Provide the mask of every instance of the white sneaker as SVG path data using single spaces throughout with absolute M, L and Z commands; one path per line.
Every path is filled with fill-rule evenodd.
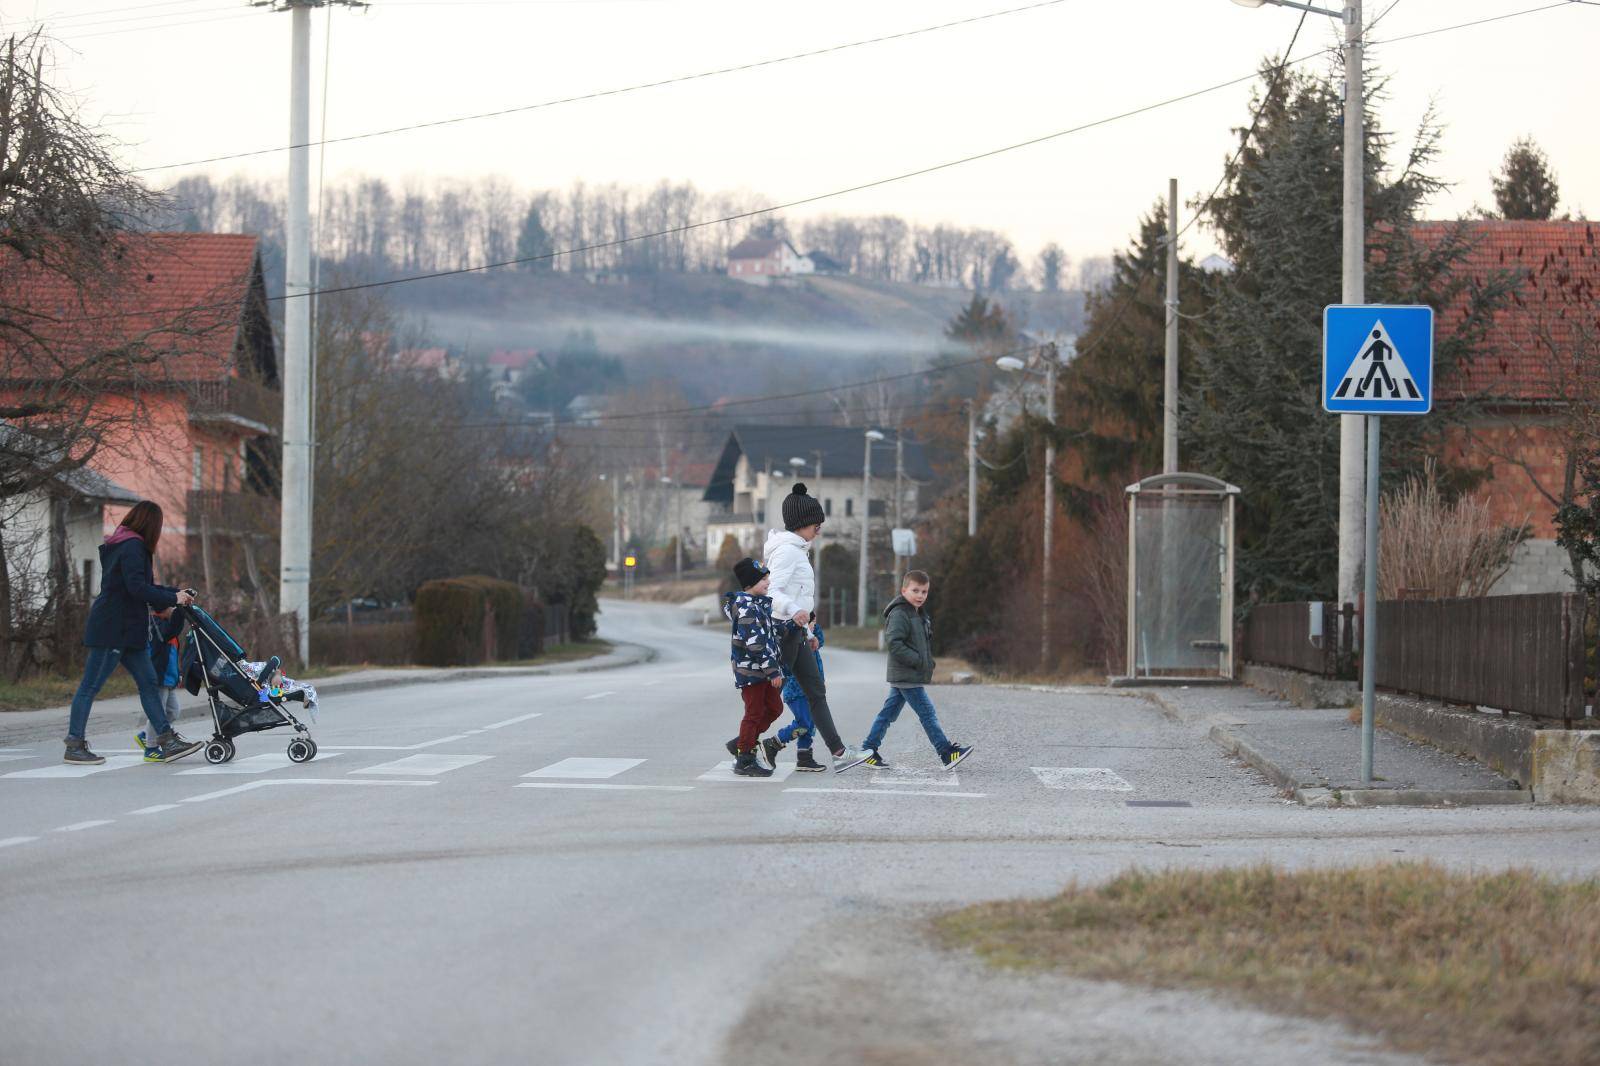
M 869 750 L 847 747 L 842 754 L 832 756 L 834 773 L 841 773 L 861 765 L 867 761 L 874 754 Z

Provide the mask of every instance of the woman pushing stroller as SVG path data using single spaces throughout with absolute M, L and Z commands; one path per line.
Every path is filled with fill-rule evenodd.
M 150 725 L 146 736 L 154 737 L 152 761 L 176 761 L 196 752 L 204 745 L 181 738 L 167 717 L 149 649 L 149 612 L 193 603 L 194 591 L 155 584 L 152 575 L 152 560 L 162 532 L 163 512 L 158 504 L 147 500 L 136 503 L 100 547 L 101 587 L 89 611 L 83 643 L 89 648 L 84 674 L 71 705 L 64 761 L 77 764 L 101 764 L 106 760 L 89 749 L 85 736 L 92 703 L 119 662 L 134 677 L 143 711 Z

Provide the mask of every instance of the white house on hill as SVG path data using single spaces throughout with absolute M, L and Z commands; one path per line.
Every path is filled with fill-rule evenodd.
M 751 284 L 766 285 L 774 278 L 811 274 L 816 269 L 812 260 L 799 254 L 790 242 L 781 238 L 746 238 L 729 251 L 727 270 L 728 276 Z

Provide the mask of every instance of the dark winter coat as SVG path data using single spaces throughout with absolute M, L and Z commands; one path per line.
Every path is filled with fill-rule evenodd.
M 783 677 L 777 631 L 772 615 L 772 602 L 770 598 L 741 591 L 727 594 L 723 599 L 722 608 L 724 615 L 732 624 L 731 658 L 736 687 L 743 688 L 758 684 L 770 684 L 772 680 Z
M 148 613 L 152 609 L 160 610 L 177 605 L 176 589 L 155 584 L 152 579 L 151 555 L 139 537 L 130 537 L 114 543 L 101 544 L 99 551 L 102 574 L 101 589 L 90 609 L 84 639 L 86 646 L 122 649 L 145 648 L 149 639 Z
M 887 681 L 893 687 L 919 687 L 931 683 L 936 662 L 932 653 L 932 620 L 925 610 L 914 607 L 901 596 L 897 596 L 884 610 L 886 646 L 888 650 Z

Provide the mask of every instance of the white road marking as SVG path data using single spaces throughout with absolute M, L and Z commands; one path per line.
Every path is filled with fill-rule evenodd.
M 1032 771 L 1046 787 L 1059 790 L 1123 791 L 1134 791 L 1134 786 L 1112 770 L 1104 768 L 1030 767 Z
M 987 793 L 959 792 L 902 789 L 840 788 L 820 787 L 816 788 L 800 787 L 793 787 L 782 790 L 787 793 L 809 793 L 813 794 L 836 793 L 906 796 L 930 796 L 964 798 L 986 798 Z
M 176 776 L 203 775 L 248 775 L 264 773 L 295 765 L 284 752 L 263 754 L 220 764 L 208 764 L 176 772 Z M 318 753 L 319 760 L 338 757 L 339 752 Z
M 0 839 L 0 848 L 12 846 L 34 841 L 38 839 L 36 836 L 19 836 Z
M 0 748 L 0 753 L 9 753 L 28 752 L 34 749 L 14 748 Z
M 335 749 L 339 751 L 414 751 L 466 738 L 466 734 L 456 734 L 439 739 L 411 745 L 399 746 L 375 746 L 339 744 L 327 741 L 327 748 L 331 751 Z
M 113 820 L 90 820 L 56 828 L 54 832 L 75 832 L 109 824 L 113 824 Z
M 227 789 L 185 798 L 182 802 L 201 802 L 221 798 L 271 786 L 300 785 L 397 786 L 431 786 L 439 783 L 435 781 L 398 780 L 392 781 L 380 781 L 337 779 L 267 779 L 254 781 Z
M 21 771 L 14 771 L 0 776 L 7 779 L 46 779 L 77 778 L 127 767 L 145 762 L 142 755 L 112 755 L 106 757 L 105 763 L 84 765 L 64 763 Z
M 918 767 L 890 766 L 888 767 L 861 767 L 870 771 L 869 781 L 875 786 L 919 785 L 926 787 L 955 788 L 959 787 L 958 775 L 953 771 L 948 771 Z
M 595 700 L 618 694 L 614 689 L 606 691 L 595 693 L 582 697 L 582 700 L 587 701 Z
M 35 757 L 30 754 L 21 754 L 0 752 L 0 762 L 5 762 L 26 761 Z
M 142 815 L 158 813 L 179 808 L 179 804 L 159 804 L 142 808 L 127 813 L 130 815 Z
M 685 792 L 694 790 L 694 786 L 650 785 L 610 784 L 566 782 L 524 782 L 513 787 L 520 788 L 557 789 L 647 791 Z
M 723 782 L 725 781 L 742 782 L 753 780 L 763 780 L 781 783 L 795 772 L 795 764 L 791 762 L 781 763 L 769 778 L 748 778 L 735 775 L 732 771 L 734 763 L 731 759 L 720 763 L 713 769 L 699 776 L 699 780 Z
M 395 775 L 400 776 L 421 775 L 428 776 L 437 775 L 485 761 L 493 757 L 485 755 L 456 755 L 418 754 L 374 766 L 352 771 L 355 774 Z
M 524 778 L 599 779 L 608 779 L 642 764 L 646 760 L 626 758 L 567 758 L 523 775 Z
M 508 726 L 516 724 L 536 718 L 541 716 L 542 712 L 534 712 L 484 726 L 482 729 L 487 730 L 496 730 Z

